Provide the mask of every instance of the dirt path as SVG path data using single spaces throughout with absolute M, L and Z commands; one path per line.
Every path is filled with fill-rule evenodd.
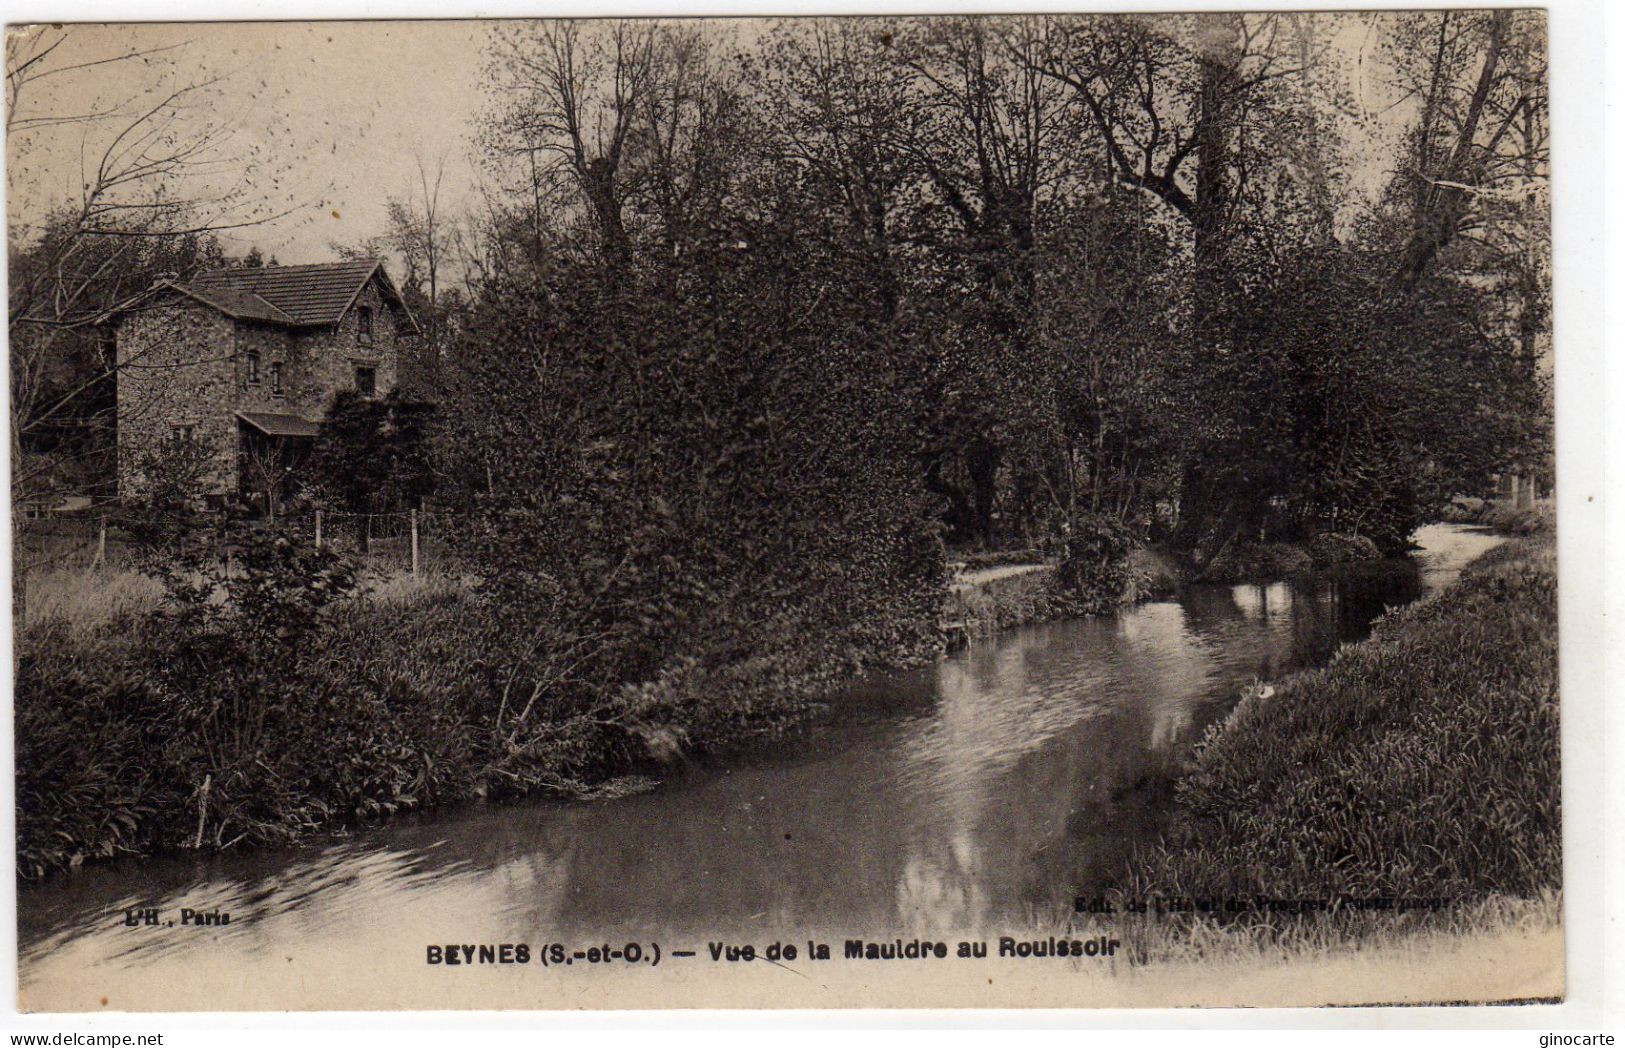
M 1052 565 L 1045 563 L 1003 565 L 975 570 L 959 570 L 953 581 L 953 588 L 958 589 L 974 588 L 991 582 L 1049 569 Z

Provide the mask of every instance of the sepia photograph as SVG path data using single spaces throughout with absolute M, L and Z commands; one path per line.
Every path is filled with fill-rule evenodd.
M 1118 1008 L 1560 1003 L 1567 993 L 1558 612 L 1556 419 L 1547 12 L 1538 9 L 20 24 L 5 27 L 17 1008 L 29 1012 L 770 1008 Z

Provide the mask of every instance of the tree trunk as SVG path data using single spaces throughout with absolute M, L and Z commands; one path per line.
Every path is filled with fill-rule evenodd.
M 1234 141 L 1243 87 L 1239 67 L 1243 55 L 1240 15 L 1231 13 L 1204 18 L 1200 32 L 1200 78 L 1196 127 L 1197 151 L 1196 189 L 1193 214 L 1195 278 L 1193 310 L 1197 338 L 1201 344 L 1212 345 L 1219 335 L 1210 328 L 1225 280 L 1226 229 L 1231 202 Z
M 996 497 L 997 473 L 1002 450 L 990 441 L 976 440 L 967 447 L 965 453 L 966 466 L 971 478 L 972 509 L 975 515 L 974 525 L 979 541 L 986 546 L 994 542 L 993 525 L 993 516 Z
M 1463 215 L 1470 203 L 1470 187 L 1478 182 L 1472 171 L 1477 131 L 1499 71 L 1500 59 L 1511 18 L 1509 10 L 1498 10 L 1491 13 L 1483 66 L 1456 133 L 1456 139 L 1444 164 L 1434 172 L 1420 167 L 1416 176 L 1426 183 L 1419 198 L 1411 235 L 1401 262 L 1399 277 L 1405 287 L 1414 288 L 1435 256 L 1457 237 Z
M 1231 178 L 1237 117 L 1243 88 L 1239 71 L 1242 54 L 1242 27 L 1238 13 L 1205 17 L 1200 32 L 1200 81 L 1198 90 L 1196 191 L 1192 218 L 1194 233 L 1193 340 L 1201 368 L 1220 354 L 1226 341 L 1222 303 L 1227 283 L 1227 228 L 1233 187 Z M 1182 475 L 1179 526 L 1173 539 L 1176 548 L 1194 552 L 1210 525 L 1209 464 L 1203 461 L 1202 449 L 1198 448 L 1196 458 L 1186 463 Z

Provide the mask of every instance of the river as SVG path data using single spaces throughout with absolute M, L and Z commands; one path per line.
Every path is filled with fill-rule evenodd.
M 1172 600 L 1144 604 L 1115 616 L 1030 626 L 978 643 L 923 670 L 869 678 L 833 698 L 833 716 L 769 752 L 678 770 L 654 792 L 591 803 L 536 802 L 411 819 L 299 850 L 113 863 L 50 879 L 18 897 L 22 987 L 85 981 L 96 972 L 138 974 L 148 986 L 190 978 L 212 962 L 280 964 L 315 955 L 364 960 L 404 949 L 421 958 L 423 943 L 667 940 L 770 935 L 773 929 L 817 927 L 831 934 L 927 935 L 1001 925 L 1055 926 L 1077 897 L 1104 889 L 1129 849 L 1161 833 L 1171 801 L 1171 777 L 1206 727 L 1229 712 L 1246 683 L 1324 661 L 1339 643 L 1363 638 L 1379 613 L 1448 584 L 1465 563 L 1501 540 L 1479 529 L 1437 524 L 1418 531 L 1413 557 L 1347 576 L 1261 586 L 1189 586 Z M 192 930 L 124 926 L 125 910 L 148 906 L 173 916 L 183 907 L 231 914 L 231 924 Z

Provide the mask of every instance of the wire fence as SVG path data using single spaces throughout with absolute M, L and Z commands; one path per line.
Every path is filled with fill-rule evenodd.
M 307 542 L 344 553 L 362 569 L 382 574 L 420 574 L 446 566 L 458 516 L 444 511 L 428 509 L 377 513 L 354 513 L 320 510 L 253 521 L 256 526 L 279 527 Z M 91 571 L 103 568 L 135 568 L 163 556 L 162 543 L 152 539 L 154 518 L 129 513 L 115 504 L 66 514 L 14 518 L 14 555 L 22 570 Z M 224 561 L 231 557 L 230 540 L 219 534 L 219 557 Z M 208 535 L 201 529 L 188 534 L 192 542 Z
M 352 555 L 365 566 L 380 571 L 392 571 L 419 574 L 444 560 L 457 522 L 456 515 L 436 510 L 411 510 L 385 513 L 356 513 L 321 511 L 298 518 L 296 525 L 301 535 L 308 534 L 314 543 Z

